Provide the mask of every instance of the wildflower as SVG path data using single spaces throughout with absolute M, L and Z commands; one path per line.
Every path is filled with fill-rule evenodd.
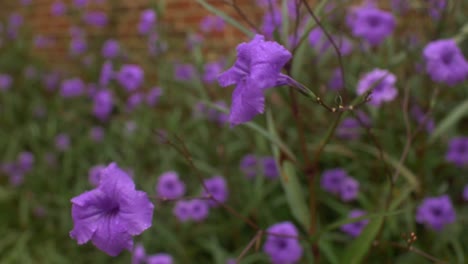
M 113 39 L 109 39 L 103 44 L 101 52 L 102 56 L 106 59 L 112 59 L 118 56 L 119 54 L 120 49 L 120 45 L 118 41 Z
M 83 21 L 89 25 L 91 25 L 97 27 L 102 27 L 106 26 L 108 20 L 107 18 L 107 14 L 103 12 L 99 11 L 87 11 L 83 16 Z
M 424 127 L 428 133 L 430 133 L 434 130 L 435 126 L 435 124 L 434 119 L 429 116 L 428 113 L 423 113 L 422 109 L 419 106 L 415 105 L 411 108 L 410 112 L 411 116 L 416 120 L 418 124 Z
M 131 111 L 135 109 L 139 106 L 141 105 L 144 100 L 144 96 L 143 93 L 137 92 L 138 93 L 134 93 L 128 98 L 127 103 L 127 111 Z
M 468 202 L 468 185 L 464 185 L 466 186 L 464 187 L 462 196 L 463 200 Z
M 256 156 L 252 154 L 248 154 L 243 157 L 240 163 L 240 169 L 244 174 L 247 178 L 251 178 L 255 176 L 257 173 L 257 168 L 258 160 Z
M 222 32 L 225 26 L 224 20 L 220 17 L 216 16 L 210 16 L 212 15 L 204 17 L 200 23 L 200 29 L 204 32 L 210 32 L 215 31 Z
M 427 44 L 423 51 L 423 55 L 426 63 L 426 71 L 430 76 L 433 81 L 440 83 L 444 83 L 450 86 L 452 86 L 460 83 L 467 79 L 468 75 L 468 63 L 456 43 L 453 39 L 444 39 L 431 42 Z
M 282 84 L 280 80 L 280 72 L 283 67 L 292 57 L 291 53 L 279 44 L 275 42 L 268 41 L 264 41 L 264 37 L 260 35 L 256 35 L 254 39 L 248 43 L 243 43 L 237 46 L 237 59 L 234 65 L 218 77 L 219 84 L 224 87 L 231 85 L 236 84 L 233 96 L 229 121 L 232 125 L 236 125 L 250 121 L 257 115 L 264 112 L 264 90 Z
M 83 244 L 91 240 L 93 244 L 101 250 L 112 256 L 118 255 L 122 250 L 126 249 L 130 250 L 133 246 L 133 241 L 132 236 L 140 234 L 152 225 L 153 209 L 155 208 L 148 198 L 146 193 L 141 191 L 137 191 L 131 177 L 124 171 L 119 168 L 115 163 L 112 163 L 101 171 L 101 180 L 98 187 L 92 190 L 75 197 L 71 200 L 72 204 L 72 214 L 74 227 L 70 234 L 73 239 L 77 240 L 78 244 Z
M 263 34 L 269 38 L 273 38 L 273 34 L 282 24 L 282 16 L 281 11 L 275 8 L 272 12 L 268 12 L 264 15 L 263 22 L 261 30 Z
M 61 16 L 65 14 L 67 10 L 66 6 L 63 2 L 59 1 L 55 1 L 51 6 L 51 14 L 54 16 Z
M 313 29 L 309 35 L 309 41 L 310 45 L 314 48 L 317 54 L 321 54 L 327 51 L 332 47 L 332 43 L 327 37 L 321 28 Z M 353 45 L 349 39 L 343 36 L 336 35 L 331 37 L 333 41 L 338 48 L 342 56 L 346 56 L 352 53 L 353 49 Z
M 330 79 L 328 82 L 328 88 L 329 88 L 334 91 L 337 91 L 343 89 L 344 85 L 342 74 L 341 70 L 338 68 L 334 69 L 334 70 Z
M 148 34 L 154 29 L 157 17 L 156 13 L 153 10 L 149 9 L 144 11 L 143 11 L 140 16 L 140 20 L 138 25 L 138 29 L 141 35 L 146 35 Z
M 204 73 L 202 79 L 206 84 L 210 84 L 214 83 L 217 79 L 218 75 L 222 72 L 223 68 L 223 67 L 222 63 L 218 62 L 213 62 L 205 64 L 204 69 Z
M 339 168 L 334 169 L 330 169 L 325 171 L 324 172 L 321 179 L 321 186 L 324 190 L 336 195 L 340 196 L 341 200 L 348 202 L 356 199 L 359 189 L 359 184 L 357 181 L 347 174 L 347 172 Z
M 59 133 L 55 138 L 55 145 L 56 149 L 63 152 L 64 151 L 68 150 L 70 146 L 70 139 L 69 135 L 64 133 Z
M 342 120 L 338 127 L 336 131 L 336 134 L 339 138 L 343 139 L 352 140 L 357 139 L 361 136 L 363 128 L 370 127 L 371 125 L 371 121 L 369 117 L 363 112 L 362 111 L 358 111 L 357 113 L 357 117 L 348 117 Z
M 278 178 L 279 174 L 279 170 L 276 164 L 274 157 L 264 157 L 263 159 L 262 157 L 263 171 L 266 178 L 273 179 Z
M 362 220 L 350 223 L 344 225 L 339 229 L 344 232 L 353 237 L 356 237 L 360 235 L 362 231 L 367 225 L 370 221 L 368 219 L 364 219 Z M 356 209 L 349 212 L 348 217 L 351 218 L 357 218 L 362 216 L 366 214 L 366 212 L 362 210 Z
M 342 200 L 346 202 L 351 201 L 356 199 L 358 194 L 359 188 L 359 183 L 354 179 L 350 177 L 346 177 L 342 182 L 340 188 L 340 196 Z
M 140 243 L 138 243 L 134 248 L 132 252 L 132 257 L 131 264 L 142 264 L 144 263 L 146 259 L 146 255 L 145 250 L 142 244 Z
M 105 131 L 104 130 L 102 127 L 98 126 L 95 126 L 91 128 L 90 133 L 90 137 L 92 141 L 97 142 L 101 142 L 103 140 Z
M 12 86 L 13 80 L 11 76 L 7 74 L 0 74 L 0 91 L 4 91 L 8 90 Z
M 371 89 L 372 91 L 370 103 L 375 106 L 380 106 L 384 102 L 388 102 L 394 100 L 398 94 L 398 90 L 395 86 L 396 80 L 396 76 L 388 71 L 377 68 L 370 72 L 364 75 L 359 81 L 357 85 L 357 93 L 360 95 L 366 92 Z
M 113 108 L 113 98 L 112 94 L 109 90 L 105 89 L 98 91 L 93 97 L 93 112 L 94 116 L 102 121 L 108 120 L 108 119 L 112 112 Z
M 61 89 L 60 92 L 61 96 L 65 98 L 69 98 L 76 97 L 82 95 L 85 91 L 85 83 L 79 78 L 74 78 L 72 79 L 64 80 L 61 85 Z
M 177 173 L 173 171 L 168 171 L 170 172 L 166 172 L 159 176 L 158 181 L 156 187 L 156 191 L 158 195 L 158 196 L 169 199 L 175 199 L 179 198 L 183 196 L 185 192 L 185 185 L 180 179 L 179 181 L 179 177 Z
M 144 73 L 142 69 L 137 65 L 123 65 L 121 69 L 117 75 L 117 79 L 120 84 L 129 92 L 133 91 L 137 89 L 143 84 L 144 78 Z
M 99 185 L 101 177 L 101 172 L 107 167 L 104 165 L 99 164 L 92 167 L 90 169 L 88 173 L 88 179 L 91 185 L 92 185 L 95 187 L 97 187 Z
M 162 88 L 158 87 L 154 87 L 147 93 L 146 98 L 146 103 L 151 107 L 155 106 L 159 101 L 160 97 L 162 96 L 163 92 Z
M 301 258 L 303 254 L 303 250 L 296 237 L 298 236 L 298 232 L 295 226 L 290 222 L 282 222 L 271 226 L 267 229 L 267 233 L 272 233 L 267 235 L 265 244 L 263 245 L 263 250 L 270 258 L 273 264 L 283 264 L 288 263 L 292 264 L 298 262 Z
M 441 195 L 443 196 L 425 198 L 422 203 L 417 209 L 416 216 L 416 222 L 424 224 L 437 231 L 441 231 L 445 225 L 455 222 L 456 214 L 451 201 L 450 197 L 447 195 Z
M 42 82 L 44 86 L 47 90 L 51 91 L 56 89 L 60 83 L 60 73 L 55 71 L 44 75 L 42 81 Z
M 187 201 L 182 200 L 177 202 L 173 210 L 174 215 L 182 222 L 185 222 L 189 220 L 193 220 L 199 222 L 203 220 L 208 216 L 209 212 L 209 206 L 207 202 L 199 199 L 195 199 Z
M 349 15 L 348 24 L 350 26 L 353 36 L 362 38 L 368 42 L 372 46 L 377 46 L 382 43 L 385 39 L 393 33 L 396 24 L 395 19 L 391 13 L 384 11 L 378 9 L 372 6 L 368 5 L 353 9 Z
M 180 81 L 189 81 L 194 78 L 195 73 L 195 69 L 193 65 L 189 64 L 176 64 L 175 67 L 174 75 L 175 79 L 179 80 Z
M 72 56 L 77 56 L 81 55 L 85 53 L 88 47 L 87 43 L 85 39 L 81 37 L 75 37 L 71 39 L 71 40 L 69 49 Z
M 99 80 L 99 84 L 104 87 L 108 85 L 113 78 L 114 76 L 113 66 L 111 61 L 107 61 L 103 63 L 100 74 Z
M 429 14 L 432 18 L 437 20 L 441 18 L 442 14 L 446 7 L 446 0 L 429 0 L 427 1 L 429 12 Z
M 148 264 L 171 264 L 173 263 L 173 259 L 171 255 L 164 253 L 161 253 L 157 254 L 151 255 L 147 257 L 146 262 Z
M 177 201 L 175 205 L 173 210 L 173 214 L 182 222 L 186 222 L 186 221 L 190 220 L 191 216 L 191 203 L 190 201 L 186 201 L 180 200 L 181 201 Z
M 213 207 L 219 206 L 218 205 L 218 203 L 225 203 L 228 197 L 228 191 L 226 182 L 222 176 L 215 176 L 207 180 L 206 178 L 204 181 L 204 186 L 205 186 L 207 190 L 203 189 L 203 196 L 207 197 L 211 196 L 217 201 L 209 201 L 209 205 Z
M 453 163 L 457 166 L 462 167 L 468 165 L 468 137 L 456 137 L 452 139 L 451 139 L 449 143 L 448 150 L 446 154 L 445 159 L 449 162 Z

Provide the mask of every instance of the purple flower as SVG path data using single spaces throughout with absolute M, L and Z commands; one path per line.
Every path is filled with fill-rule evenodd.
M 435 124 L 434 119 L 429 116 L 428 113 L 424 113 L 420 107 L 416 105 L 413 105 L 410 111 L 412 117 L 416 120 L 418 124 L 424 127 L 425 127 L 427 132 L 430 133 L 434 130 L 435 126 Z
M 455 222 L 456 214 L 451 201 L 450 197 L 447 195 L 441 195 L 443 196 L 425 198 L 422 203 L 417 209 L 416 216 L 416 222 L 424 224 L 437 231 L 441 231 L 445 225 Z
M 11 88 L 11 86 L 13 82 L 13 80 L 11 76 L 7 74 L 0 74 L 0 91 L 5 91 Z
M 74 6 L 77 8 L 82 8 L 86 6 L 88 1 L 89 0 L 74 0 Z
M 328 82 L 328 88 L 334 91 L 337 91 L 343 89 L 344 85 L 343 79 L 342 77 L 342 73 L 340 69 L 341 68 L 335 68 L 333 71 L 332 75 Z
M 83 19 L 86 24 L 97 27 L 102 27 L 106 26 L 107 22 L 107 14 L 103 12 L 99 11 L 88 11 L 83 15 Z
M 108 85 L 111 80 L 113 79 L 114 75 L 113 66 L 111 61 L 106 61 L 102 66 L 99 80 L 99 84 L 104 87 Z
M 353 237 L 356 237 L 360 235 L 362 231 L 367 225 L 370 221 L 368 219 L 365 219 L 351 223 L 346 224 L 342 226 L 341 226 L 340 230 L 344 232 Z M 357 218 L 362 216 L 366 214 L 366 212 L 362 210 L 356 209 L 349 212 L 348 217 L 351 218 Z
M 298 232 L 295 226 L 290 222 L 282 222 L 271 226 L 267 229 L 267 233 L 272 233 L 267 235 L 265 243 L 263 247 L 263 251 L 269 256 L 273 264 L 292 264 L 298 262 L 301 258 L 303 254 L 303 250 L 297 238 Z
M 96 187 L 99 185 L 101 178 L 101 172 L 107 167 L 104 165 L 96 165 L 92 167 L 91 167 L 88 173 L 88 179 L 91 185 L 95 187 Z
M 30 5 L 32 1 L 33 0 L 21 0 L 21 5 L 26 6 Z
M 117 79 L 120 84 L 129 92 L 133 91 L 137 89 L 143 84 L 144 78 L 144 73 L 141 67 L 137 65 L 134 65 L 130 64 L 128 65 L 123 65 L 121 69 L 117 75 Z
M 280 10 L 276 8 L 271 12 L 267 12 L 264 16 L 263 18 L 263 22 L 261 30 L 263 34 L 269 38 L 273 38 L 273 34 L 282 24 L 282 17 L 281 10 Z
M 177 202 L 174 208 L 173 213 L 181 222 L 185 222 L 189 220 L 193 220 L 198 222 L 204 220 L 208 216 L 209 212 L 209 207 L 207 202 L 199 199 L 193 199 L 195 200 L 185 201 L 182 200 Z
M 136 190 L 133 181 L 129 175 L 118 167 L 115 163 L 111 163 L 110 165 L 101 171 L 101 180 L 98 187 L 92 190 L 75 197 L 71 200 L 72 204 L 72 214 L 74 227 L 70 234 L 73 239 L 77 240 L 78 244 L 83 244 L 91 240 L 96 247 L 110 255 L 115 256 L 125 249 L 131 250 L 133 246 L 133 241 L 132 236 L 138 235 L 148 228 L 152 225 L 153 211 L 154 207 L 145 192 Z
M 263 91 L 267 89 L 278 85 L 280 81 L 280 73 L 282 68 L 291 58 L 291 53 L 279 44 L 275 42 L 268 41 L 264 41 L 264 37 L 260 35 L 256 35 L 254 39 L 248 43 L 243 43 L 237 46 L 237 59 L 234 65 L 218 77 L 219 84 L 224 87 L 231 85 L 236 84 L 233 96 L 229 121 L 232 125 L 236 125 L 250 121 L 257 115 L 264 112 L 264 96 Z
M 187 47 L 189 50 L 193 50 L 194 47 L 200 45 L 203 41 L 203 37 L 201 35 L 192 33 L 193 34 L 188 35 L 186 42 Z
M 460 83 L 467 79 L 468 75 L 468 63 L 456 43 L 453 39 L 444 39 L 431 42 L 427 44 L 423 51 L 423 55 L 426 63 L 426 71 L 430 76 L 433 81 L 440 83 L 444 83 L 450 86 L 452 86 Z
M 142 264 L 144 263 L 146 259 L 146 255 L 145 250 L 142 244 L 140 243 L 138 243 L 134 248 L 132 252 L 132 257 L 131 264 Z
M 200 23 L 200 28 L 204 33 L 215 31 L 222 32 L 225 26 L 224 20 L 220 17 L 211 15 L 204 17 Z
M 69 135 L 64 133 L 59 133 L 55 138 L 55 145 L 56 149 L 63 152 L 69 149 L 70 145 L 70 139 Z
M 464 189 L 463 190 L 462 199 L 466 202 L 468 202 L 468 185 L 465 185 Z
M 193 65 L 189 64 L 176 64 L 175 67 L 174 74 L 175 79 L 181 81 L 189 81 L 193 79 L 195 74 L 196 69 L 195 68 Z
M 338 168 L 334 169 L 331 169 L 324 171 L 321 180 L 321 187 L 326 191 L 336 195 L 340 196 L 341 200 L 348 202 L 356 199 L 359 189 L 359 184 L 356 180 L 349 176 L 345 170 Z
M 309 42 L 311 46 L 315 49 L 316 53 L 320 55 L 328 50 L 333 47 L 332 44 L 327 37 L 321 28 L 317 27 L 316 29 L 312 30 L 309 36 Z M 352 53 L 353 47 L 351 41 L 347 38 L 343 36 L 331 36 L 333 41 L 340 51 L 341 55 L 346 56 Z
M 456 166 L 461 167 L 468 165 L 468 137 L 456 137 L 450 140 L 447 152 L 445 156 L 446 161 L 450 162 L 455 164 Z
M 55 71 L 44 75 L 43 78 L 42 82 L 44 86 L 45 86 L 47 90 L 51 91 L 56 89 L 60 83 L 60 73 Z
M 107 120 L 111 114 L 114 106 L 112 93 L 108 90 L 99 90 L 93 97 L 93 114 L 99 119 L 103 121 Z
M 343 201 L 348 202 L 356 199 L 359 191 L 359 183 L 354 179 L 350 177 L 346 177 L 342 182 L 340 188 L 340 196 L 342 200 Z
M 101 142 L 103 140 L 105 131 L 104 130 L 103 128 L 98 126 L 95 126 L 91 128 L 90 133 L 90 137 L 92 141 L 97 142 Z
M 180 179 L 179 181 L 179 177 L 177 173 L 173 171 L 168 171 L 170 172 L 166 172 L 159 176 L 156 188 L 157 195 L 163 198 L 171 199 L 175 199 L 179 198 L 183 196 L 185 192 L 185 185 Z
M 51 7 L 51 14 L 54 16 L 60 16 L 64 15 L 67 10 L 66 6 L 63 2 L 59 1 L 57 1 L 53 3 Z
M 256 156 L 252 154 L 246 154 L 242 159 L 240 163 L 240 169 L 244 174 L 247 178 L 253 178 L 257 173 L 258 160 Z
M 162 96 L 163 92 L 162 88 L 158 87 L 154 87 L 147 93 L 146 98 L 146 102 L 149 106 L 153 107 L 154 106 L 158 103 L 161 96 Z
M 109 39 L 103 44 L 101 52 L 102 56 L 107 59 L 112 59 L 118 56 L 120 51 L 120 45 L 118 41 L 113 39 Z
M 84 94 L 85 90 L 85 83 L 79 78 L 74 78 L 72 79 L 64 80 L 61 85 L 60 95 L 65 98 L 70 98 L 80 96 Z
M 18 166 L 22 171 L 26 172 L 31 170 L 35 160 L 34 156 L 31 152 L 25 151 L 26 152 L 21 152 L 18 156 L 17 160 Z
M 173 263 L 173 259 L 171 255 L 163 253 L 159 253 L 159 254 L 152 255 L 147 257 L 146 262 L 148 264 L 171 264 Z
M 384 102 L 388 102 L 394 100 L 398 94 L 398 90 L 395 86 L 396 80 L 396 76 L 388 71 L 377 68 L 370 72 L 364 75 L 359 81 L 357 85 L 357 93 L 360 95 L 372 89 L 371 99 L 370 104 L 376 106 L 380 106 Z
M 157 17 L 156 13 L 153 10 L 149 9 L 144 11 L 143 11 L 140 16 L 140 20 L 138 25 L 138 29 L 141 35 L 146 35 L 148 34 L 154 29 Z
M 205 106 L 202 102 L 201 104 L 197 105 L 199 114 L 200 114 L 208 119 L 208 120 L 219 123 L 221 125 L 223 125 L 228 122 L 228 115 L 221 111 L 217 109 Z M 227 104 L 223 101 L 218 101 L 214 102 L 214 104 L 219 107 L 224 109 L 227 108 Z
M 177 201 L 175 205 L 173 210 L 173 214 L 178 218 L 180 222 L 185 222 L 191 219 L 191 201 L 187 201 L 181 200 L 179 201 Z
M 212 197 L 217 201 L 209 201 L 209 205 L 213 207 L 217 207 L 219 202 L 220 203 L 225 203 L 228 197 L 228 191 L 227 184 L 225 180 L 222 176 L 214 176 L 214 177 L 207 179 L 204 180 L 204 187 L 205 185 L 207 190 L 203 189 L 203 196 L 206 197 Z
M 377 46 L 384 41 L 386 37 L 390 36 L 393 32 L 396 24 L 395 20 L 392 14 L 378 9 L 371 5 L 368 5 L 353 9 L 349 15 L 348 21 L 351 21 L 350 25 L 353 36 L 362 38 L 368 42 L 372 46 Z
M 428 1 L 429 14 L 432 18 L 437 20 L 440 19 L 442 14 L 446 7 L 446 0 L 428 0 L 427 3 Z
M 278 178 L 280 173 L 275 161 L 274 157 L 264 157 L 262 158 L 263 172 L 265 176 L 266 177 L 270 179 L 274 179 Z
M 214 83 L 217 79 L 217 78 L 222 71 L 223 69 L 223 64 L 220 62 L 213 62 L 205 64 L 204 69 L 204 73 L 202 79 L 206 84 L 210 84 Z
M 138 93 L 134 93 L 128 98 L 127 103 L 127 111 L 132 111 L 142 104 L 144 100 L 144 96 L 143 93 L 137 92 Z
M 371 125 L 371 121 L 369 117 L 363 112 L 362 111 L 358 111 L 357 113 L 357 117 L 348 117 L 342 120 L 338 127 L 336 131 L 336 134 L 339 138 L 349 140 L 353 140 L 358 139 L 362 134 L 364 126 L 365 127 L 370 127 Z

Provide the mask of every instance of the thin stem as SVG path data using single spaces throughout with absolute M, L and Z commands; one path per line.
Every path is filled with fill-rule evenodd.
M 240 262 L 250 250 L 254 245 L 256 245 L 258 240 L 262 238 L 263 233 L 260 229 L 256 234 L 250 241 L 237 258 L 236 260 L 236 264 L 239 264 Z

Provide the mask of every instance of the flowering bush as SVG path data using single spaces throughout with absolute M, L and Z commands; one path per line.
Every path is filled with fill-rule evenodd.
M 157 1 L 141 11 L 131 26 L 145 49 L 134 50 L 121 35 L 106 30 L 122 16 L 99 6 L 113 1 L 99 0 L 54 1 L 47 10 L 53 18 L 69 17 L 65 59 L 70 68 L 41 58 L 41 51 L 60 44 L 58 39 L 31 31 L 27 11 L 35 8 L 34 1 L 22 0 L 23 9 L 0 18 L 0 163 L 0 190 L 1 222 L 0 263 L 276 263 L 378 263 L 387 261 L 402 263 L 465 263 L 468 207 L 468 89 L 467 3 L 446 1 L 365 1 L 358 3 L 343 0 L 319 1 L 313 6 L 305 0 L 255 0 L 261 20 L 236 2 L 194 0 L 208 11 L 193 30 L 175 42 L 165 25 L 167 1 Z M 238 43 L 225 42 L 223 36 L 229 30 L 236 30 Z M 230 53 L 213 52 L 205 47 L 215 41 Z

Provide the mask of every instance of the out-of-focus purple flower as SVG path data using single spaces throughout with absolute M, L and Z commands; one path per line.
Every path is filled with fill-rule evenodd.
M 113 66 L 111 61 L 107 61 L 103 63 L 100 74 L 99 80 L 99 84 L 105 88 L 114 77 L 114 75 Z
M 436 231 L 440 231 L 448 224 L 455 222 L 456 214 L 451 201 L 450 197 L 447 195 L 441 195 L 443 196 L 425 198 L 418 208 L 416 214 L 416 222 L 427 225 L 428 226 Z
M 336 131 L 336 134 L 339 138 L 348 140 L 352 140 L 357 139 L 362 135 L 363 129 L 363 128 L 372 126 L 371 125 L 371 121 L 369 117 L 363 112 L 362 111 L 358 111 L 357 113 L 357 117 L 348 117 L 344 119 L 341 122 L 338 127 Z
M 97 142 L 101 142 L 104 138 L 104 136 L 105 132 L 103 128 L 99 126 L 95 126 L 91 128 L 90 133 L 90 137 L 92 141 Z
M 70 139 L 69 135 L 64 133 L 59 133 L 55 138 L 55 145 L 56 149 L 63 152 L 69 149 L 70 145 Z
M 138 243 L 134 248 L 132 252 L 132 257 L 131 264 L 144 264 L 144 263 L 146 259 L 146 255 L 145 250 L 142 244 L 140 243 Z
M 465 185 L 464 189 L 463 190 L 462 199 L 466 202 L 468 202 L 468 185 Z
M 206 84 L 211 84 L 215 82 L 216 82 L 218 76 L 222 73 L 223 69 L 223 63 L 219 62 L 213 62 L 205 64 L 204 69 L 204 73 L 202 79 Z
M 108 39 L 103 45 L 101 52 L 102 56 L 107 59 L 112 59 L 118 56 L 120 51 L 120 45 L 118 41 L 113 39 Z
M 258 159 L 255 155 L 251 154 L 248 154 L 244 156 L 240 162 L 240 169 L 244 174 L 247 178 L 252 178 L 257 174 L 258 166 Z
M 223 87 L 236 84 L 236 88 L 233 92 L 231 110 L 229 118 L 230 125 L 236 125 L 250 121 L 257 115 L 264 112 L 264 90 L 279 85 L 281 74 L 281 69 L 292 57 L 291 53 L 278 43 L 270 41 L 265 41 L 263 36 L 257 34 L 254 39 L 248 43 L 243 43 L 237 46 L 237 59 L 234 65 L 218 77 L 219 84 Z
M 13 81 L 13 80 L 11 76 L 7 74 L 0 74 L 0 91 L 5 91 L 10 89 L 12 85 Z
M 148 264 L 173 264 L 173 259 L 171 255 L 164 253 L 161 253 L 157 254 L 151 255 L 147 257 L 146 262 Z
M 203 189 L 203 196 L 206 197 L 212 197 L 217 201 L 209 201 L 209 205 L 213 207 L 217 207 L 219 202 L 220 203 L 225 203 L 228 197 L 228 191 L 227 184 L 225 180 L 222 176 L 214 176 L 214 177 L 207 179 L 204 180 L 204 186 L 206 186 L 207 190 Z
M 14 28 L 16 29 L 22 26 L 24 21 L 23 16 L 21 14 L 17 13 L 13 13 L 9 16 L 8 21 L 8 27 L 10 28 Z
M 136 92 L 136 93 L 131 94 L 127 101 L 126 107 L 129 112 L 134 110 L 141 105 L 144 101 L 144 94 L 140 92 Z
M 346 202 L 356 199 L 359 189 L 359 184 L 356 180 L 349 176 L 345 170 L 338 168 L 334 169 L 330 169 L 323 172 L 321 180 L 321 186 L 324 190 L 336 195 L 339 195 L 342 200 Z
M 61 83 L 60 95 L 65 98 L 70 98 L 80 96 L 84 94 L 85 90 L 85 83 L 79 78 L 75 78 L 71 79 L 65 80 Z
M 264 176 L 270 179 L 274 179 L 278 178 L 280 173 L 275 161 L 274 157 L 263 157 L 261 161 L 262 161 L 263 169 Z
M 36 35 L 34 38 L 34 45 L 35 47 L 40 49 L 45 48 L 51 46 L 54 42 L 52 38 L 42 35 Z
M 450 140 L 447 152 L 445 156 L 445 159 L 449 162 L 454 163 L 456 166 L 463 167 L 468 165 L 468 137 L 456 137 Z
M 351 13 L 347 14 L 352 18 L 348 18 L 348 21 L 352 21 L 350 25 L 353 36 L 361 38 L 365 40 L 372 46 L 377 46 L 382 43 L 385 39 L 392 34 L 395 28 L 396 24 L 395 19 L 391 13 L 377 9 L 377 8 L 371 5 L 365 5 L 358 8 L 352 9 Z
M 333 71 L 332 75 L 328 82 L 328 88 L 329 88 L 334 91 L 337 91 L 343 89 L 344 85 L 343 79 L 342 77 L 342 73 L 340 69 L 341 68 L 335 68 Z
M 105 12 L 97 11 L 88 11 L 90 12 L 85 12 L 83 16 L 83 20 L 86 24 L 97 27 L 102 27 L 106 26 L 108 19 L 107 20 L 107 15 Z
M 65 4 L 61 1 L 55 1 L 51 6 L 51 14 L 54 16 L 60 16 L 64 15 L 67 11 L 67 8 Z
M 381 69 L 375 69 L 370 72 L 365 74 L 359 81 L 357 85 L 358 86 L 357 91 L 359 95 L 363 94 L 369 90 L 372 89 L 370 104 L 376 106 L 380 106 L 384 102 L 388 102 L 394 100 L 398 94 L 398 90 L 395 86 L 396 80 L 396 76 L 388 71 Z
M 111 91 L 107 90 L 99 90 L 93 97 L 93 114 L 99 119 L 103 121 L 107 120 L 112 112 L 114 104 L 113 103 L 113 97 Z
M 31 170 L 35 160 L 34 156 L 31 152 L 25 151 L 26 152 L 22 152 L 18 155 L 17 162 L 20 169 L 26 172 Z
M 88 47 L 85 39 L 81 37 L 74 37 L 76 38 L 72 38 L 70 44 L 70 54 L 73 56 L 78 56 L 84 54 L 87 50 Z
M 101 171 L 101 179 L 98 187 L 92 190 L 75 197 L 71 200 L 72 204 L 72 216 L 74 224 L 74 229 L 70 232 L 70 236 L 80 244 L 84 244 L 91 240 L 96 247 L 110 255 L 115 256 L 125 249 L 131 250 L 133 247 L 133 241 L 132 236 L 138 235 L 148 228 L 152 225 L 153 211 L 154 207 L 145 192 L 137 191 L 131 177 L 114 163 L 112 163 Z
M 282 222 L 271 226 L 267 229 L 267 233 L 272 233 L 267 235 L 265 243 L 263 247 L 263 251 L 268 255 L 273 264 L 283 264 L 288 263 L 292 264 L 298 262 L 301 258 L 303 254 L 303 250 L 298 240 L 297 236 L 299 235 L 297 230 L 295 226 L 290 222 Z
M 188 35 L 186 44 L 188 49 L 191 50 L 196 46 L 200 45 L 203 41 L 203 37 L 202 36 L 198 34 L 193 33 L 189 35 Z
M 428 0 L 427 2 L 429 14 L 432 18 L 437 20 L 441 18 L 442 14 L 444 11 L 446 7 L 446 0 Z
M 433 81 L 440 83 L 444 83 L 450 86 L 458 84 L 466 80 L 468 76 L 468 63 L 456 42 L 452 39 L 443 39 L 431 42 L 427 44 L 423 51 L 423 55 L 426 63 L 426 71 L 430 76 Z
M 140 20 L 138 25 L 138 29 L 140 33 L 140 34 L 145 35 L 149 34 L 155 27 L 157 16 L 157 15 L 154 10 L 149 9 L 144 11 L 143 11 L 140 16 Z
M 309 36 L 309 41 L 310 45 L 314 48 L 317 54 L 320 55 L 325 52 L 329 50 L 333 47 L 331 41 L 327 37 L 321 28 L 317 28 L 312 30 Z M 352 53 L 353 49 L 353 45 L 351 41 L 344 36 L 334 35 L 330 37 L 334 40 L 333 41 L 338 48 L 342 56 L 346 56 Z
M 203 104 L 202 103 L 199 113 L 201 114 L 209 120 L 215 122 L 216 122 L 221 125 L 227 124 L 228 120 L 228 115 L 225 113 L 217 109 L 210 107 L 208 107 Z M 227 104 L 223 101 L 217 101 L 213 104 L 218 107 L 223 108 L 227 108 Z
M 99 164 L 92 167 L 90 169 L 88 173 L 88 178 L 89 182 L 92 186 L 96 187 L 99 185 L 101 178 L 101 171 L 107 167 L 104 165 Z
M 178 175 L 177 173 L 173 171 L 168 171 L 170 172 L 166 172 L 159 176 L 156 188 L 157 195 L 163 198 L 172 199 L 176 199 L 182 197 L 185 193 L 185 184 L 180 180 Z
M 154 87 L 147 93 L 146 98 L 146 102 L 149 106 L 153 107 L 154 106 L 158 103 L 161 96 L 162 96 L 163 92 L 162 88 L 158 87 Z
M 176 64 L 175 67 L 174 74 L 175 79 L 179 80 L 180 81 L 189 81 L 193 79 L 195 75 L 195 71 L 196 71 L 194 66 L 190 64 Z
M 140 66 L 132 64 L 126 64 L 128 65 L 123 65 L 117 75 L 117 79 L 120 84 L 129 92 L 136 90 L 143 84 L 144 78 L 144 72 Z
M 193 220 L 198 222 L 204 220 L 208 216 L 209 212 L 209 207 L 207 202 L 203 200 L 195 199 L 187 201 L 182 200 L 178 201 L 175 206 L 173 211 L 174 215 L 180 220 L 178 221 L 185 222 L 189 220 Z
M 46 89 L 50 91 L 57 89 L 57 88 L 60 83 L 60 73 L 56 71 L 55 71 L 44 75 L 43 78 L 42 82 Z
M 274 8 L 273 12 L 268 11 L 270 12 L 265 13 L 264 18 L 263 16 L 263 21 L 261 30 L 264 35 L 268 38 L 273 38 L 273 34 L 282 24 L 282 17 L 281 10 Z
M 33 0 L 21 0 L 21 5 L 26 6 L 30 5 L 32 1 Z
M 412 117 L 416 120 L 418 124 L 423 126 L 424 127 L 425 127 L 427 132 L 430 133 L 434 130 L 435 126 L 435 124 L 434 119 L 427 115 L 429 114 L 425 113 L 424 113 L 420 107 L 416 105 L 413 105 L 411 108 L 410 112 Z
M 89 0 L 74 0 L 74 2 L 73 3 L 76 8 L 83 8 L 87 5 L 88 1 Z
M 220 17 L 212 15 L 208 15 L 201 20 L 200 24 L 200 28 L 204 33 L 215 31 L 222 32 L 225 26 L 225 24 L 224 20 Z
M 340 229 L 352 237 L 356 237 L 360 235 L 362 231 L 367 225 L 370 221 L 368 219 L 365 219 L 351 223 L 346 224 L 342 226 L 341 227 Z M 362 216 L 366 214 L 366 212 L 362 210 L 357 209 L 353 209 L 348 215 L 348 218 L 357 218 Z
M 340 187 L 340 196 L 342 201 L 348 202 L 356 199 L 359 191 L 359 182 L 354 179 L 350 177 L 346 177 L 342 182 Z
M 173 210 L 173 214 L 177 217 L 180 222 L 185 222 L 191 219 L 191 201 L 178 200 L 176 203 Z
M 409 10 L 410 6 L 409 1 L 405 0 L 392 0 L 391 2 L 391 6 L 393 11 L 399 14 L 403 14 L 407 12 Z

